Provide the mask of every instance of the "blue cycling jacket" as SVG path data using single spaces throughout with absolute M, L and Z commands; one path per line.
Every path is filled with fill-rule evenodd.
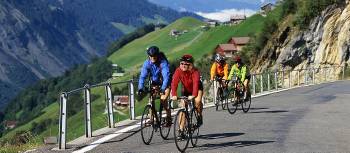
M 165 90 L 168 87 L 170 78 L 169 64 L 166 59 L 161 59 L 160 62 L 153 63 L 149 60 L 146 60 L 143 65 L 141 69 L 141 74 L 139 79 L 138 90 L 143 89 L 144 85 L 144 81 L 145 81 L 149 73 L 151 74 L 152 81 L 157 84 L 162 84 L 161 89 L 161 90 Z

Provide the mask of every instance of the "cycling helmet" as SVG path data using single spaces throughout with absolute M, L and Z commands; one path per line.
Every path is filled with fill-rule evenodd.
M 225 61 L 224 57 L 219 54 L 216 54 L 215 59 L 215 60 L 217 63 L 221 63 Z
M 235 56 L 234 61 L 234 62 L 239 63 L 243 62 L 242 61 L 240 57 L 241 56 Z
M 146 51 L 149 56 L 155 56 L 159 55 L 160 52 L 158 47 L 156 46 L 152 46 L 146 49 L 148 50 Z
M 188 54 L 184 55 L 183 55 L 180 60 L 181 61 L 190 62 L 188 63 L 193 63 L 194 61 L 194 57 L 193 59 L 192 55 Z

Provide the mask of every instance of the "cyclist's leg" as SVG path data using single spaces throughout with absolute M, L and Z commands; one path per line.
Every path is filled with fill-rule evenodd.
M 164 95 L 161 95 L 160 100 L 161 98 L 161 102 L 162 104 L 164 109 L 166 110 L 167 118 L 166 118 L 168 126 L 170 123 L 171 125 L 171 111 L 168 106 L 168 102 L 167 100 L 170 93 L 170 88 L 166 88 L 165 93 Z
M 214 85 L 214 94 L 217 94 L 218 89 L 218 81 L 215 80 L 213 81 Z M 217 103 L 216 99 L 215 98 L 214 101 L 216 105 Z M 216 98 L 218 97 L 213 97 Z M 219 95 L 215 95 L 217 96 Z
M 198 123 L 200 126 L 203 122 L 202 112 L 203 108 L 202 99 L 203 94 L 203 90 L 199 90 L 198 92 L 198 96 L 194 98 L 196 99 L 194 101 L 195 103 L 196 111 L 198 115 Z
M 180 130 L 184 131 L 182 130 L 185 128 L 186 118 L 185 113 L 181 113 L 180 115 L 179 113 L 179 117 L 180 119 L 179 120 Z M 185 108 L 186 105 L 184 100 L 181 100 L 180 103 L 181 108 Z

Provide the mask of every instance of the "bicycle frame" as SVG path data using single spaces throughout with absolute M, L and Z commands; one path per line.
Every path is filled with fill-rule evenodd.
M 156 125 L 160 125 L 159 126 L 161 125 L 160 121 L 160 117 L 162 116 L 158 116 L 158 114 L 155 107 L 155 103 L 156 97 L 159 93 L 159 90 L 156 89 L 159 88 L 154 85 L 152 85 L 152 81 L 149 82 L 149 87 L 150 91 L 149 89 L 150 93 L 148 106 L 149 104 L 151 107 L 152 113 L 155 117 L 156 121 Z M 159 115 L 162 115 L 162 112 L 159 112 Z

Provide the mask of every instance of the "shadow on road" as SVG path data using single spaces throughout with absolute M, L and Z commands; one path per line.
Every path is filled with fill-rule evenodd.
M 199 138 L 200 139 L 212 140 L 213 139 L 218 139 L 231 137 L 243 135 L 245 133 L 215 133 L 217 134 L 212 134 L 200 135 Z
M 274 141 L 234 141 L 230 142 L 216 143 L 214 143 L 205 144 L 200 146 L 199 146 L 197 151 L 203 150 L 212 150 L 221 148 L 230 147 L 235 147 L 237 148 L 250 146 L 262 144 L 276 142 Z
M 283 113 L 288 112 L 290 111 L 282 110 L 275 110 L 271 111 L 253 111 L 248 113 Z

